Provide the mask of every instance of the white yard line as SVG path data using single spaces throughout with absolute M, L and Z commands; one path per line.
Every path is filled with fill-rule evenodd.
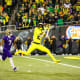
M 54 63 L 54 62 L 46 60 L 34 58 L 23 56 L 25 58 L 36 60 L 45 62 Z M 67 64 L 62 63 L 58 63 L 58 64 L 69 67 L 76 68 L 80 69 L 80 67 L 79 66 L 75 66 Z

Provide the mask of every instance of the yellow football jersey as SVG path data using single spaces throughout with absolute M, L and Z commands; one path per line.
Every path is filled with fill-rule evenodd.
M 40 36 L 41 34 L 42 33 L 43 33 L 42 29 L 36 27 L 34 30 L 33 41 L 31 42 L 40 43 L 42 38 L 43 38 L 44 35 Z

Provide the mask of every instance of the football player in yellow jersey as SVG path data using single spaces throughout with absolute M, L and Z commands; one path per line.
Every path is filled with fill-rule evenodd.
M 58 64 L 56 63 L 60 62 L 60 60 L 56 60 L 54 56 L 52 54 L 49 49 L 42 45 L 41 44 L 41 40 L 44 36 L 45 37 L 47 30 L 45 29 L 47 28 L 43 29 L 43 24 L 41 23 L 39 23 L 39 27 L 37 27 L 34 29 L 33 42 L 32 40 L 31 45 L 27 51 L 23 51 L 22 53 L 26 55 L 28 55 L 33 51 L 36 49 L 38 49 L 44 52 L 45 52 L 51 57 L 55 64 Z M 19 53 L 15 53 L 15 55 L 17 54 Z

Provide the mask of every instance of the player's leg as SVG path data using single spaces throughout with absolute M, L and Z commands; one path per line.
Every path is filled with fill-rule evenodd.
M 23 52 L 22 51 L 20 48 L 19 50 L 17 50 L 14 54 L 16 55 Z
M 7 56 L 5 48 L 3 48 L 2 60 L 5 61 L 6 60 Z
M 47 53 L 53 60 L 53 61 L 56 60 L 54 56 L 53 58 L 53 56 L 48 48 L 45 47 L 41 45 L 40 45 L 36 48 L 42 51 Z
M 38 49 L 42 51 L 47 53 L 51 58 L 54 62 L 56 65 L 59 61 L 60 63 L 60 60 L 56 60 L 54 56 L 52 54 L 49 49 L 41 45 L 38 45 L 37 48 Z
M 14 71 L 16 71 L 16 67 L 14 65 L 12 57 L 9 57 L 10 63 L 13 68 Z
M 12 56 L 10 52 L 10 51 L 5 48 L 3 50 L 4 55 L 5 54 L 6 54 L 10 61 L 11 66 L 12 66 L 14 71 L 16 71 L 16 68 L 13 62 Z
M 25 51 L 21 52 L 26 55 L 32 54 L 30 53 L 35 50 L 37 48 L 36 45 L 37 44 L 32 43 L 30 47 L 29 47 L 27 51 Z
M 0 59 L 2 62 L 2 54 L 0 52 Z
M 2 56 L 2 60 L 5 61 L 7 57 L 7 55 L 3 52 Z
M 2 58 L 3 48 L 4 47 L 0 46 L 0 59 L 2 62 Z
M 17 50 L 14 54 L 16 55 L 20 53 L 21 55 L 22 56 L 23 56 L 22 52 L 21 45 L 15 45 L 15 46 Z

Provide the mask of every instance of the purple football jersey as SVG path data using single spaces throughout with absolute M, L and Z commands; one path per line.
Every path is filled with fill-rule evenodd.
M 6 36 L 3 37 L 4 43 L 4 48 L 8 48 L 6 49 L 10 50 L 12 44 L 15 38 L 15 36 L 14 35 L 10 36 L 12 37 Z

